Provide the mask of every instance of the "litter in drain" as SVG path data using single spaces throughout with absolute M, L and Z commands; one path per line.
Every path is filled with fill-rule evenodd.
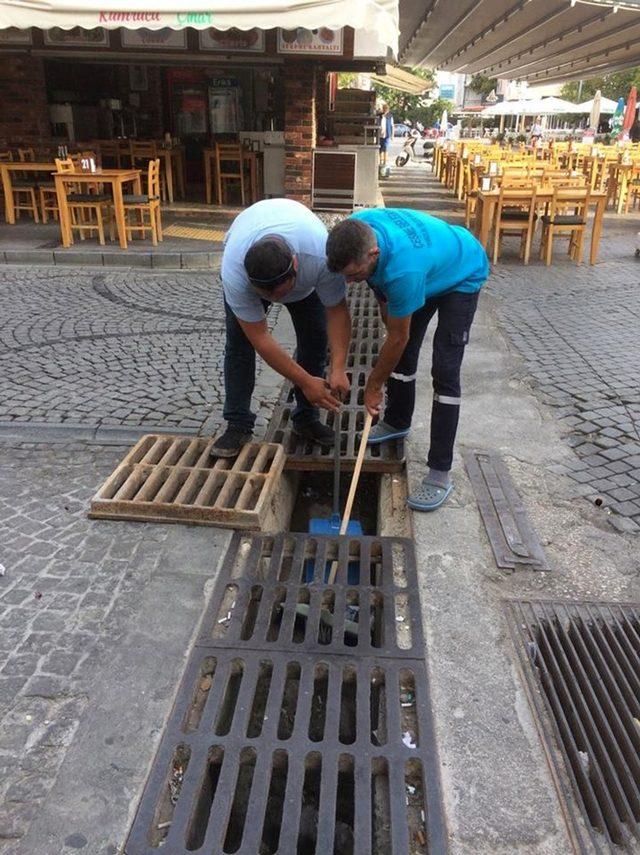
M 446 852 L 426 671 L 422 662 L 355 660 L 250 651 L 250 654 L 197 648 L 190 661 L 125 849 L 129 855 L 157 852 L 268 853 L 388 855 L 417 855 Z
M 284 451 L 280 445 L 253 443 L 246 445 L 235 460 L 223 459 L 209 460 L 209 451 L 214 439 L 155 435 L 147 435 L 138 441 L 92 499 L 90 516 L 96 518 L 122 519 L 167 522 L 183 522 L 259 530 L 269 513 L 273 493 L 284 464 Z
M 291 418 L 294 404 L 279 404 L 275 409 L 267 430 L 266 441 L 282 445 L 287 456 L 285 468 L 290 469 L 319 470 L 331 470 L 333 466 L 333 449 L 322 447 L 297 436 L 293 431 Z M 359 446 L 359 435 L 364 425 L 365 413 L 362 407 L 343 407 L 339 414 L 342 425 L 342 439 L 341 466 L 344 471 L 353 470 Z M 404 465 L 404 443 L 401 439 L 367 447 L 363 464 L 363 471 L 385 473 L 401 471 Z M 334 421 L 334 414 L 326 410 L 320 410 L 320 421 L 333 429 Z
M 415 594 L 418 588 L 413 543 L 401 538 L 359 537 L 337 537 L 287 533 L 270 536 L 250 536 L 235 534 L 220 571 L 218 584 L 205 613 L 197 643 L 206 645 L 213 643 L 239 651 L 256 646 L 264 650 L 313 651 L 319 653 L 406 658 L 423 658 L 424 648 L 419 602 Z M 334 585 L 325 584 L 327 570 L 335 561 L 338 566 Z
M 490 452 L 470 451 L 463 454 L 469 476 L 493 551 L 498 568 L 514 569 L 520 565 L 536 570 L 548 570 L 546 558 L 536 534 L 528 518 L 523 503 L 504 463 L 498 454 Z
M 556 738 L 564 756 L 566 771 L 585 818 L 592 829 L 592 841 L 597 847 L 617 844 L 635 852 L 640 838 L 640 606 L 636 604 L 526 601 L 508 603 L 511 623 L 526 677 L 531 689 L 530 696 L 548 745 Z M 582 825 L 576 821 L 571 798 L 567 792 L 567 802 L 579 840 L 583 837 Z M 540 695 L 538 685 L 542 687 L 545 704 Z

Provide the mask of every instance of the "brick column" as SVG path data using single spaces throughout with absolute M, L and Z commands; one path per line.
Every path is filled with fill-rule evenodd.
M 312 151 L 316 143 L 316 70 L 311 60 L 286 64 L 284 70 L 285 124 L 284 130 L 285 146 L 285 196 L 311 206 Z
M 22 144 L 30 145 L 46 142 L 51 139 L 44 73 L 44 65 L 41 57 L 33 57 L 26 54 L 13 54 L 0 57 L 0 146 L 7 147 Z

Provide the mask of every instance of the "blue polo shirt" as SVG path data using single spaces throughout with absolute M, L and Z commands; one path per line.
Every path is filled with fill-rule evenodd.
M 385 295 L 389 314 L 394 317 L 404 317 L 420 309 L 428 299 L 453 291 L 473 293 L 481 288 L 489 275 L 489 262 L 484 248 L 466 228 L 451 225 L 425 213 L 408 209 L 383 208 L 359 211 L 351 216 L 368 224 L 375 232 L 380 254 L 377 265 L 368 281 Z

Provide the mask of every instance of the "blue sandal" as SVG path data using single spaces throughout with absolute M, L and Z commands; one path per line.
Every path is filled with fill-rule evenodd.
M 408 506 L 417 511 L 431 511 L 439 508 L 446 500 L 453 489 L 453 483 L 449 483 L 446 487 L 424 480 L 407 499 Z

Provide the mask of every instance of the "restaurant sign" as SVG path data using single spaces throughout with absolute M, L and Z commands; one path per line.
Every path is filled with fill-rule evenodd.
M 200 32 L 200 48 L 221 52 L 264 52 L 265 46 L 264 31 L 257 28 L 246 30 L 231 28 L 227 30 L 219 30 L 210 28 Z
M 291 30 L 279 29 L 277 51 L 281 54 L 297 54 L 320 55 L 326 54 L 341 55 L 343 51 L 342 29 L 336 30 L 323 27 L 311 30 L 299 27 Z
M 65 29 L 58 27 L 54 27 L 44 31 L 44 44 L 51 46 L 64 46 L 68 47 L 83 46 L 109 46 L 109 36 L 108 32 L 105 28 L 97 27 L 93 29 L 87 29 L 77 26 L 70 29 Z
M 154 29 L 142 28 L 133 30 L 123 29 L 121 35 L 123 47 L 128 47 L 155 49 L 162 49 L 166 48 L 177 49 L 186 49 L 187 45 L 186 38 L 186 31 L 182 30 L 175 30 L 169 27 L 165 27 L 160 29 Z

